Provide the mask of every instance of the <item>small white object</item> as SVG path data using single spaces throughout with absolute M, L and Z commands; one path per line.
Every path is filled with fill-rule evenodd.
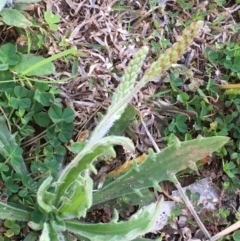
M 205 178 L 201 180 L 188 186 L 183 188 L 185 192 L 188 188 L 193 194 L 197 192 L 200 193 L 200 198 L 198 203 L 204 204 L 203 205 L 203 207 L 211 210 L 215 209 L 215 207 L 214 203 L 218 203 L 219 193 L 217 189 L 212 186 L 212 183 L 210 178 Z M 172 209 L 176 206 L 176 203 L 172 201 L 164 201 L 164 202 L 162 206 L 161 213 L 158 218 L 155 225 L 149 232 L 155 233 L 160 231 L 166 225 L 171 214 Z M 175 196 L 180 197 L 178 191 L 173 191 L 171 196 Z

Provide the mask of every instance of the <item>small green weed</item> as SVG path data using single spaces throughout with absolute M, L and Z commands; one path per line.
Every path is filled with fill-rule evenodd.
M 223 69 L 224 67 L 225 71 L 221 71 L 221 73 L 226 73 L 222 77 L 227 81 L 229 80 L 234 83 L 234 79 L 239 79 L 240 77 L 240 45 L 237 43 L 232 42 L 230 43 L 225 44 L 227 45 L 217 44 L 216 45 L 216 49 L 214 50 L 207 48 L 206 51 L 208 59 L 215 65 L 219 66 L 219 68 Z
M 51 11 L 46 11 L 44 14 L 44 18 L 45 20 L 48 24 L 51 30 L 56 31 L 57 31 L 58 27 L 58 25 L 57 25 L 60 21 L 60 16 L 58 15 L 56 15 L 50 12 Z

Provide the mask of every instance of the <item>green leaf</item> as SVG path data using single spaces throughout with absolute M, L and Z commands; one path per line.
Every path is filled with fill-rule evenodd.
M 44 60 L 45 58 L 41 56 L 37 56 L 32 54 L 20 54 L 20 62 L 11 68 L 11 70 L 15 71 L 18 73 L 23 74 L 24 71 L 30 67 Z M 54 64 L 51 62 L 48 63 L 43 65 L 39 67 L 34 69 L 26 74 L 28 75 L 26 76 L 34 76 L 32 75 L 42 76 L 52 74 L 55 70 Z
M 20 227 L 19 225 L 14 222 L 16 221 L 10 220 L 5 220 L 4 222 L 4 226 L 11 229 L 15 235 L 18 235 L 20 232 Z
M 135 108 L 130 104 L 128 104 L 128 105 L 121 116 L 119 120 L 116 121 L 112 127 L 109 132 L 109 135 L 122 135 L 124 131 L 132 125 L 134 120 L 136 117 L 138 113 L 137 109 Z
M 93 182 L 91 177 L 89 176 L 88 172 L 85 172 L 85 173 L 84 177 L 83 177 L 79 175 L 77 180 L 74 181 L 67 189 L 65 194 L 61 199 L 62 204 L 58 210 L 58 214 L 64 219 L 68 219 L 75 218 L 85 217 L 86 214 L 89 208 L 91 207 L 92 203 Z
M 233 240 L 235 241 L 239 241 L 240 239 L 240 230 L 236 231 L 233 233 Z
M 18 146 L 15 139 L 15 135 L 12 135 L 9 131 L 5 122 L 5 121 L 4 117 L 0 116 L 0 153 L 3 155 L 5 155 L 5 148 L 6 146 L 10 146 L 14 147 Z M 20 165 L 13 165 L 13 169 L 18 173 L 22 174 L 23 175 L 28 175 L 28 171 L 24 162 L 22 158 L 20 157 L 19 156 L 15 158 L 17 158 L 17 162 L 21 161 L 21 162 Z M 19 159 L 21 158 L 21 160 Z M 19 152 L 18 153 L 19 155 Z
M 38 101 L 38 102 L 44 106 L 49 106 L 54 102 L 54 98 L 53 94 L 49 93 L 50 92 L 45 92 L 38 89 L 37 88 L 34 95 L 34 99 Z
M 60 241 L 56 239 L 57 234 L 54 231 L 50 226 L 48 223 L 44 223 L 43 230 L 41 235 L 39 241 Z M 52 239 L 53 235 L 56 238 Z
M 48 91 L 50 87 L 51 86 L 46 83 L 37 82 L 36 84 L 37 90 L 41 91 L 45 92 L 43 91 Z
M 50 227 L 48 223 L 44 223 L 43 226 L 43 230 L 41 235 L 39 241 L 51 241 L 50 234 Z
M 13 26 L 22 28 L 26 28 L 32 26 L 32 24 L 28 19 L 27 20 L 23 14 L 22 14 L 17 10 L 8 8 L 4 8 L 0 13 L 0 14 L 2 17 L 2 21 L 6 24 L 10 26 Z
M 19 187 L 16 183 L 15 185 L 13 178 L 12 180 L 12 177 L 8 176 L 10 177 L 7 177 L 4 181 L 5 186 L 9 189 L 9 191 L 13 193 L 17 193 L 19 189 Z
M 21 98 L 22 97 L 26 97 L 27 96 L 29 91 L 24 87 L 22 86 L 17 86 L 14 88 L 14 92 L 17 97 Z
M 11 106 L 15 109 L 23 108 L 24 109 L 29 108 L 31 105 L 31 99 L 29 98 L 23 98 L 27 96 L 29 92 L 25 87 L 21 86 L 15 86 L 14 89 L 14 93 L 16 97 L 11 97 L 10 102 Z
M 61 108 L 58 106 L 54 105 L 50 107 L 48 111 L 49 116 L 54 123 L 57 123 L 62 121 L 62 108 Z
M 178 130 L 182 133 L 185 133 L 186 132 L 188 128 L 186 124 L 185 123 L 187 119 L 188 118 L 184 115 L 177 115 L 176 120 L 176 126 Z
M 28 233 L 25 237 L 23 241 L 37 241 L 38 237 L 38 235 L 34 233 L 30 232 L 31 233 Z
M 11 97 L 10 102 L 11 106 L 15 109 L 17 109 L 21 108 L 26 109 L 30 107 L 31 105 L 31 99 L 29 98 L 19 98 Z
M 9 69 L 9 64 L 0 64 L 0 71 L 5 71 Z
M 129 138 L 121 137 L 110 136 L 108 137 L 102 138 L 99 142 L 92 146 L 86 146 L 72 161 L 61 173 L 56 185 L 56 192 L 55 204 L 59 203 L 60 198 L 64 196 L 65 193 L 68 188 L 74 181 L 78 179 L 79 176 L 84 170 L 89 169 L 96 173 L 96 169 L 92 164 L 97 158 L 103 155 L 108 156 L 116 156 L 115 152 L 111 145 L 115 144 L 119 144 L 130 150 L 135 150 L 132 142 Z
M 0 61 L 3 63 L 5 63 L 9 65 L 14 65 L 18 63 L 20 58 L 19 57 L 17 53 L 16 55 L 16 47 L 10 43 L 8 43 L 1 46 L 0 51 Z
M 55 157 L 56 156 L 64 156 L 66 154 L 66 150 L 65 147 L 61 146 L 58 146 L 54 148 L 51 146 L 49 145 L 45 147 L 44 148 L 43 152 L 46 157 L 46 158 L 50 158 L 51 159 Z
M 25 125 L 27 123 L 24 124 L 25 126 L 20 129 L 20 132 L 23 137 L 28 136 L 33 133 L 35 132 L 35 130 L 32 126 L 28 125 Z M 24 120 L 26 119 L 25 117 Z
M 71 151 L 72 152 L 76 154 L 80 153 L 84 148 L 86 145 L 84 142 L 76 142 L 72 144 L 69 148 Z
M 54 208 L 53 203 L 54 197 L 55 195 L 47 191 L 50 186 L 52 181 L 52 177 L 50 175 L 41 185 L 38 190 L 37 193 L 37 201 L 41 209 L 42 210 L 46 213 L 50 213 L 51 211 L 55 210 L 55 206 Z
M 215 60 L 217 60 L 219 56 L 219 55 L 218 51 L 209 51 L 208 53 L 208 57 L 210 61 Z
M 67 123 L 72 123 L 74 121 L 75 115 L 74 111 L 69 107 L 67 107 L 63 110 L 62 119 L 63 121 Z
M 47 130 L 46 136 L 47 134 L 47 138 L 46 138 L 49 143 L 53 146 L 59 146 L 61 143 L 60 139 L 59 141 L 58 133 L 55 132 L 55 128 L 53 127 L 49 128 Z
M 4 163 L 0 163 L 0 172 L 5 172 L 9 171 L 9 166 L 5 165 Z
M 60 20 L 60 16 L 58 15 L 56 15 L 52 13 L 49 11 L 45 11 L 44 14 L 44 18 L 47 22 L 49 24 L 54 23 L 58 23 Z
M 23 161 L 22 152 L 23 154 L 23 149 L 16 144 L 12 144 L 14 145 L 5 145 L 4 150 L 5 157 L 9 158 L 11 160 L 9 160 L 12 166 L 20 166 Z
M 4 90 L 8 89 L 9 86 L 15 86 L 15 83 L 1 83 L 1 81 L 8 80 L 12 80 L 13 78 L 13 74 L 9 71 L 0 71 L 0 86 L 2 90 Z
M 34 210 L 31 214 L 31 221 L 40 226 L 44 224 L 44 221 L 45 223 L 47 219 L 47 215 L 39 210 L 40 208 L 38 204 L 36 203 L 34 206 Z
M 33 115 L 34 120 L 38 125 L 42 127 L 46 127 L 48 126 L 50 122 L 50 117 L 49 119 L 48 113 L 44 112 L 40 112 Z
M 71 140 L 72 136 L 72 134 L 74 127 L 73 123 L 69 123 L 61 122 L 62 123 L 57 123 L 55 128 L 55 132 L 58 133 L 59 133 L 58 136 L 61 141 L 61 142 L 65 143 Z
M 44 14 L 44 18 L 47 23 L 48 23 L 50 28 L 54 31 L 56 31 L 58 28 L 57 22 L 58 24 L 60 21 L 60 16 L 58 14 L 56 15 L 52 13 L 49 11 L 45 11 Z
M 129 241 L 134 239 L 141 235 L 147 233 L 154 225 L 161 211 L 161 206 L 163 202 L 163 198 L 162 200 L 156 203 L 151 204 L 147 208 L 143 210 L 141 209 L 135 214 L 127 221 L 118 222 L 114 221 L 107 223 L 90 224 L 73 221 L 65 221 L 66 225 L 66 229 L 70 232 L 87 238 L 93 241 L 114 241 L 118 240 L 119 241 Z
M 133 206 L 143 207 L 155 202 L 156 199 L 153 191 L 152 191 L 147 188 L 146 189 L 142 189 L 141 192 L 142 196 L 140 198 L 139 194 L 135 193 L 124 195 L 115 199 L 108 201 L 105 202 L 101 205 L 99 204 L 95 206 L 92 206 L 91 209 L 92 210 L 99 208 L 108 207 L 113 208 L 117 210 L 121 216 L 124 216 L 129 209 L 130 211 Z M 97 188 L 98 187 L 93 188 L 96 190 Z
M 159 153 L 155 153 L 150 149 L 148 156 L 137 165 L 137 161 L 129 162 L 127 166 L 123 166 L 114 172 L 108 174 L 103 187 L 93 195 L 93 203 L 94 205 L 131 193 L 141 193 L 141 188 L 158 187 L 158 183 L 165 180 L 172 181 L 172 176 L 179 172 L 188 168 L 196 169 L 195 163 L 200 159 L 207 156 L 218 149 L 226 143 L 230 139 L 227 137 L 217 136 L 219 137 L 200 138 L 193 140 L 182 142 L 177 142 L 173 145 L 169 146 Z
M 48 113 L 50 117 L 54 123 L 58 123 L 63 121 L 67 123 L 72 123 L 75 117 L 74 111 L 71 108 L 67 107 L 62 111 L 62 108 L 56 105 L 52 105 L 48 111 Z
M 22 221 L 30 221 L 31 219 L 31 213 L 18 207 L 14 207 L 9 205 L 2 202 L 0 202 L 0 215 L 1 219 L 15 220 Z M 8 214 L 12 213 L 11 214 L 11 215 Z

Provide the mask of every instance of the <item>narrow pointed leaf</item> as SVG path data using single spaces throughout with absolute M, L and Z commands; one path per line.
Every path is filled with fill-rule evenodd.
M 148 206 L 145 210 L 141 209 L 135 214 L 127 221 L 117 222 L 104 223 L 94 224 L 88 224 L 75 221 L 66 221 L 66 226 L 67 230 L 73 233 L 87 238 L 93 241 L 104 241 L 108 240 L 109 241 L 127 241 L 132 240 L 137 237 L 146 233 L 153 227 L 160 213 L 161 209 L 161 205 L 163 202 L 162 198 L 161 201 L 152 204 Z
M 29 212 L 25 210 L 15 207 L 9 205 L 2 202 L 0 202 L 0 219 L 14 220 L 21 221 L 30 221 L 31 219 L 31 212 Z
M 59 241 L 62 239 L 58 239 L 62 236 L 59 232 L 59 235 L 53 228 L 50 224 L 46 223 L 44 223 L 44 227 L 41 235 L 39 241 Z
M 53 203 L 54 197 L 55 195 L 47 191 L 51 184 L 52 178 L 50 175 L 46 180 L 42 183 L 37 192 L 37 201 L 42 211 L 47 212 L 45 213 L 49 213 L 54 210 L 55 210 L 55 206 L 54 208 Z

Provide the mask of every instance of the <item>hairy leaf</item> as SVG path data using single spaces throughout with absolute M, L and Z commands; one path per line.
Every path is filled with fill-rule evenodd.
M 9 204 L 6 204 L 2 202 L 0 202 L 0 219 L 16 220 L 19 221 L 30 221 L 31 219 L 31 212 L 21 209 L 17 207 L 10 206 Z
M 87 210 L 91 207 L 92 203 L 93 182 L 89 175 L 87 171 L 86 171 L 83 177 L 79 175 L 78 179 L 73 182 L 66 191 L 65 195 L 61 198 L 62 203 L 59 209 L 58 210 L 58 214 L 64 219 L 76 218 L 85 217 Z
M 120 137 L 110 136 L 101 139 L 98 143 L 92 146 L 88 145 L 72 160 L 71 164 L 66 167 L 61 174 L 56 183 L 56 194 L 55 203 L 59 203 L 60 200 L 64 195 L 69 186 L 77 180 L 79 176 L 84 170 L 89 169 L 96 173 L 96 170 L 92 163 L 99 157 L 103 155 L 115 156 L 115 152 L 112 146 L 113 144 L 117 145 L 121 145 L 125 146 L 128 150 L 134 150 L 134 146 L 131 140 L 124 137 Z
M 132 240 L 137 237 L 144 234 L 150 230 L 155 223 L 157 218 L 160 213 L 161 209 L 161 205 L 163 202 L 163 198 L 159 201 L 150 205 L 145 209 L 141 209 L 135 214 L 127 221 L 117 222 L 113 221 L 109 223 L 88 224 L 75 221 L 66 221 L 66 229 L 71 232 L 87 238 L 93 241 L 116 241 L 114 240 L 123 241 L 127 241 Z
M 218 149 L 226 143 L 229 139 L 228 137 L 224 137 L 218 136 L 219 137 L 200 138 L 184 142 L 178 142 L 173 145 L 166 148 L 161 153 L 154 153 L 151 149 L 149 152 L 148 157 L 139 164 L 135 161 L 130 162 L 127 167 L 121 167 L 116 171 L 109 174 L 106 179 L 103 188 L 94 194 L 93 199 L 93 203 L 94 205 L 131 193 L 139 193 L 141 196 L 141 189 L 151 187 L 157 187 L 159 182 L 166 180 L 172 181 L 172 175 L 187 168 L 195 169 L 196 165 L 195 164 L 198 160 L 207 156 Z

